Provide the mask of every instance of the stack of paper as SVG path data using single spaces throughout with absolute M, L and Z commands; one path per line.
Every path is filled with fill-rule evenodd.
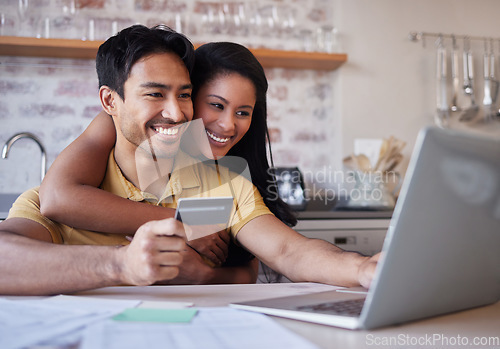
M 242 349 L 274 349 L 278 348 L 297 349 L 317 349 L 317 347 L 296 334 L 281 326 L 265 315 L 229 308 L 199 308 L 196 315 L 190 323 L 126 322 L 110 320 L 103 321 L 87 328 L 80 349 L 94 349 L 98 348 L 115 349 L 158 348 L 197 349 L 201 348 L 208 349 L 231 349 L 235 348 Z
M 144 302 L 149 306 L 155 308 L 137 307 L 141 301 L 104 299 L 67 296 L 58 296 L 44 299 L 16 300 L 0 299 L 0 349 L 22 349 L 35 346 L 47 346 L 60 348 L 77 347 L 84 349 L 130 349 L 143 348 L 220 349 L 227 348 L 250 349 L 261 348 L 316 349 L 317 347 L 289 330 L 281 326 L 265 315 L 225 307 L 209 308 L 187 308 L 185 304 L 173 304 L 175 309 L 166 309 L 164 304 L 159 305 L 154 302 Z
M 82 331 L 86 326 L 108 318 L 122 312 L 125 308 L 136 307 L 141 301 L 98 299 L 68 296 L 58 296 L 44 299 L 14 300 L 0 299 L 0 349 L 12 349 L 23 348 L 38 345 L 65 346 L 77 343 L 81 338 Z

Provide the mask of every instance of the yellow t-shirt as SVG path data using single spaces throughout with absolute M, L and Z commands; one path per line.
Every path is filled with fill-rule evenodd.
M 260 194 L 253 184 L 243 176 L 211 162 L 200 162 L 181 152 L 176 158 L 174 169 L 168 182 L 164 193 L 159 199 L 149 193 L 141 191 L 124 177 L 114 158 L 114 152 L 110 153 L 106 174 L 101 188 L 116 195 L 135 201 L 172 208 L 176 207 L 178 198 L 228 196 L 232 196 L 235 202 L 229 224 L 230 234 L 234 237 L 245 224 L 256 217 L 267 214 L 272 214 L 264 203 Z M 34 188 L 25 192 L 16 200 L 11 209 L 7 219 L 16 217 L 29 219 L 42 225 L 51 233 L 53 243 L 77 245 L 125 245 L 129 243 L 124 235 L 102 233 L 79 229 L 55 222 L 43 216 L 40 212 L 40 204 L 38 188 Z

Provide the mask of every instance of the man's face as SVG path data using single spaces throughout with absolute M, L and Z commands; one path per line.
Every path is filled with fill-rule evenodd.
M 157 158 L 171 158 L 177 153 L 181 136 L 185 129 L 185 123 L 192 120 L 193 114 L 193 109 L 191 97 L 192 89 L 188 71 L 181 59 L 173 53 L 160 53 L 147 56 L 141 59 L 134 64 L 124 85 L 124 100 L 117 96 L 114 100 L 116 109 L 114 118 L 117 129 L 117 143 L 125 147 L 132 153 L 143 150 L 149 154 L 153 150 Z

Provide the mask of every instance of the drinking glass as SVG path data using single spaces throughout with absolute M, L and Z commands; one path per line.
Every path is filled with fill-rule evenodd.
M 301 41 L 301 50 L 307 52 L 312 52 L 316 50 L 316 45 L 315 38 L 313 30 L 309 29 L 301 29 L 298 34 L 298 36 Z
M 296 14 L 295 9 L 289 6 L 285 5 L 281 5 L 278 9 L 279 26 L 280 26 L 281 35 L 289 38 L 293 36 L 295 30 L 296 22 Z
M 11 14 L 2 12 L 1 14 L 0 12 L 0 36 L 12 36 L 16 34 L 15 28 L 16 24 L 14 17 Z
M 60 0 L 60 5 L 59 10 L 55 14 L 51 15 L 51 23 L 52 31 L 51 35 L 58 38 L 65 38 L 72 39 L 81 38 L 84 30 L 83 25 L 79 23 L 77 18 L 78 12 L 77 0 Z
M 222 33 L 226 33 L 232 36 L 247 36 L 247 31 L 248 25 L 246 15 L 245 7 L 244 3 L 230 2 L 224 2 L 220 4 L 221 8 L 221 14 L 223 18 L 223 27 L 221 31 Z
M 260 36 L 265 37 L 274 37 L 279 36 L 279 28 L 277 28 L 278 17 L 277 10 L 275 5 L 266 5 L 268 4 L 262 6 L 257 10 L 256 15 L 256 25 Z
M 215 34 L 219 34 L 227 32 L 226 25 L 226 17 L 224 12 L 224 8 L 223 4 L 217 3 L 210 3 L 206 2 L 208 3 L 204 3 L 205 7 L 205 12 L 202 16 L 202 30 L 204 33 Z
M 337 30 L 335 26 L 329 25 L 324 25 L 317 28 L 317 47 L 320 52 L 333 53 L 338 50 L 337 39 Z
M 52 21 L 50 17 L 48 16 L 43 16 L 37 21 L 36 30 L 36 35 L 34 35 L 38 38 L 51 38 L 52 34 L 52 30 L 51 29 L 52 25 Z

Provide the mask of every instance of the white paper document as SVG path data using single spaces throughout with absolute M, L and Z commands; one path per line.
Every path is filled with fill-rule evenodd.
M 16 300 L 0 299 L 0 349 L 11 349 L 24 348 L 36 345 L 43 345 L 64 346 L 76 343 L 80 340 L 82 331 L 87 325 L 106 319 L 121 312 L 127 308 L 136 307 L 141 301 L 99 299 L 70 296 L 57 296 L 43 299 Z
M 197 314 L 189 324 L 168 324 L 137 322 L 121 322 L 110 320 L 102 321 L 86 328 L 80 349 L 128 349 L 145 348 L 208 349 L 246 349 L 265 348 L 274 349 L 278 348 L 297 349 L 318 349 L 315 345 L 311 343 L 277 323 L 265 315 L 229 308 L 199 308 Z

